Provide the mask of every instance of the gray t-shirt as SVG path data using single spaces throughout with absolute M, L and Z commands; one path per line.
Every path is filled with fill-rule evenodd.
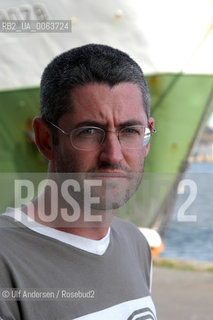
M 140 231 L 133 224 L 114 217 L 111 227 L 109 246 L 102 256 L 75 247 L 71 245 L 33 231 L 22 224 L 7 216 L 0 216 L 0 317 L 4 320 L 56 320 L 83 319 L 87 320 L 106 319 L 156 319 L 156 311 L 149 293 L 151 258 L 149 246 Z M 16 288 L 11 291 L 7 288 Z M 8 291 L 10 296 L 7 298 Z

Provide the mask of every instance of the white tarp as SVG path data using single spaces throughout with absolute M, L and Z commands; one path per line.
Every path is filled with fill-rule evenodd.
M 72 33 L 0 33 L 0 57 L 1 61 L 0 84 L 0 90 L 35 86 L 39 85 L 41 74 L 47 63 L 56 55 L 73 47 L 89 43 L 101 43 L 110 45 L 125 51 L 131 55 L 139 63 L 146 74 L 155 73 L 177 72 L 213 74 L 213 65 L 212 61 L 213 53 L 213 0 L 181 0 L 177 1 L 165 0 L 110 0 L 106 1 L 100 0 L 66 0 L 56 1 L 44 0 L 40 3 L 33 0 L 22 1 L 14 0 L 2 0 L 0 6 L 0 19 L 38 19 L 43 10 L 49 20 L 63 19 L 73 20 Z

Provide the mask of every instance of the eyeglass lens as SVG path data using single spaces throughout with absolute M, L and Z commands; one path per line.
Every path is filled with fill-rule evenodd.
M 83 128 L 77 128 L 71 136 L 71 140 L 74 147 L 78 149 L 85 150 L 94 150 L 98 148 L 103 142 L 107 131 L 100 128 L 88 127 Z M 132 126 L 121 129 L 119 132 L 115 132 L 118 136 L 118 138 L 122 146 L 129 149 L 138 149 L 142 147 L 140 146 L 146 145 L 149 141 L 151 134 L 150 129 L 142 126 L 138 126 L 134 127 Z

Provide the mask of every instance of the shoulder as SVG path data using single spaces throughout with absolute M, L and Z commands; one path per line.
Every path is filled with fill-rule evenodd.
M 28 241 L 30 237 L 30 232 L 24 225 L 17 221 L 13 218 L 5 215 L 0 215 L 0 255 L 1 259 L 4 256 L 10 257 L 14 260 L 19 254 L 22 254 L 22 252 Z
M 111 227 L 112 240 L 118 243 L 119 248 L 123 253 L 128 251 L 129 258 L 133 261 L 137 261 L 144 276 L 144 279 L 146 279 L 147 286 L 150 288 L 151 280 L 150 275 L 152 261 L 151 254 L 151 250 L 149 245 L 146 239 L 140 230 L 132 223 L 128 221 L 121 219 L 117 217 L 114 217 Z
M 3 287 L 8 287 L 12 284 L 11 281 L 11 265 L 10 261 L 15 258 L 14 257 L 15 252 L 14 249 L 14 245 L 17 241 L 17 239 L 12 235 L 15 228 L 13 227 L 13 223 L 11 222 L 11 218 L 8 217 L 3 215 L 0 215 L 0 271 L 1 269 L 0 276 L 0 286 Z
M 15 225 L 14 221 L 15 222 L 13 218 L 4 215 L 0 215 L 0 245 L 4 243 L 5 239 L 5 238 L 10 239 L 10 235 L 13 230 L 15 230 L 16 225 Z
M 2 257 L 3 256 L 5 252 L 11 252 L 11 249 L 12 251 L 14 246 L 17 242 L 17 236 L 16 238 L 17 229 L 18 229 L 14 219 L 10 217 L 2 215 L 0 215 L 0 257 Z
M 2 214 L 0 214 L 0 237 L 2 240 L 6 235 L 8 239 L 10 234 L 11 236 L 13 232 L 14 233 L 19 230 L 24 228 L 24 225 L 23 225 L 15 220 L 15 219 L 9 216 Z M 22 228 L 21 227 L 22 225 Z
M 114 216 L 111 226 L 112 233 L 113 235 L 121 240 L 123 244 L 126 244 L 134 246 L 141 254 L 146 255 L 149 260 L 151 260 L 151 252 L 150 247 L 146 239 L 142 233 L 137 226 L 130 222 L 119 218 Z
M 148 244 L 146 239 L 142 233 L 137 226 L 130 222 L 119 218 L 118 217 L 114 217 L 112 223 L 111 228 L 118 232 L 125 232 L 126 236 L 127 234 L 130 235 L 132 237 L 144 242 Z

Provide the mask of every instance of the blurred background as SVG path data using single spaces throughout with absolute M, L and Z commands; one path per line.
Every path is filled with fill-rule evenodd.
M 142 227 L 153 229 L 159 233 L 164 244 L 164 250 L 160 253 L 161 258 L 197 261 L 204 263 L 213 263 L 212 243 L 213 239 L 212 204 L 213 176 L 213 52 L 213 0 L 182 0 L 176 1 L 158 0 L 110 0 L 106 2 L 99 0 L 60 0 L 56 2 L 48 0 L 39 1 L 31 0 L 1 0 L 0 7 L 1 30 L 0 35 L 0 54 L 1 62 L 0 87 L 0 211 L 4 213 L 5 207 L 14 205 L 14 181 L 23 177 L 27 173 L 46 172 L 47 164 L 35 147 L 32 125 L 32 118 L 39 114 L 39 83 L 43 69 L 55 56 L 74 47 L 90 43 L 106 44 L 127 52 L 141 67 L 146 77 L 150 89 L 151 99 L 151 113 L 155 120 L 156 134 L 152 137 L 150 152 L 146 160 L 143 183 L 136 195 L 118 214 Z M 31 20 L 41 21 L 60 20 L 60 29 L 49 30 L 44 23 L 32 31 L 26 23 L 14 30 L 10 22 L 20 20 L 24 22 Z M 66 22 L 71 20 L 72 30 Z

